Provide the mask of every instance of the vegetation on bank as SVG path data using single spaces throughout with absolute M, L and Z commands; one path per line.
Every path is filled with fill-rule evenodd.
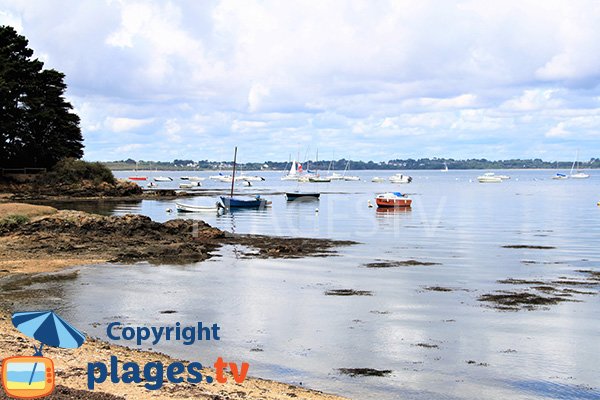
M 9 229 L 13 229 L 28 222 L 29 222 L 30 218 L 25 215 L 19 214 L 10 214 L 1 218 L 0 219 L 0 230 L 5 228 Z
M 349 168 L 353 170 L 395 170 L 399 169 L 418 170 L 437 170 L 442 169 L 447 165 L 449 169 L 560 169 L 564 170 L 571 168 L 573 161 L 544 161 L 540 159 L 521 159 L 499 160 L 476 159 L 458 160 L 450 158 L 431 158 L 410 159 L 396 159 L 385 162 L 337 160 L 325 160 L 317 162 L 310 160 L 303 162 L 304 168 L 323 170 L 331 169 L 336 170 L 343 170 L 350 161 Z M 129 159 L 120 161 L 106 162 L 102 163 L 112 170 L 131 170 L 135 169 L 142 170 L 225 170 L 232 168 L 231 162 L 202 160 L 198 161 L 190 160 L 175 160 L 171 162 L 137 160 Z M 237 164 L 244 170 L 283 170 L 290 167 L 290 162 L 272 161 L 266 161 L 262 163 L 253 163 Z M 600 158 L 593 158 L 588 161 L 581 162 L 581 168 L 587 169 L 592 168 L 600 168 Z
M 46 182 L 52 184 L 76 184 L 85 181 L 90 181 L 98 185 L 102 183 L 115 184 L 116 180 L 111 170 L 101 163 L 97 162 L 88 162 L 71 158 L 67 158 L 60 161 L 49 171 L 42 177 Z

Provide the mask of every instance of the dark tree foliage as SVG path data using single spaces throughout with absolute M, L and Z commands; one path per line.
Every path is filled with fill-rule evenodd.
M 0 167 L 51 167 L 65 157 L 81 158 L 83 154 L 83 139 L 79 125 L 80 119 L 72 110 L 72 105 L 63 98 L 67 86 L 64 82 L 64 74 L 52 69 L 43 69 L 43 62 L 32 58 L 33 52 L 28 46 L 28 40 L 9 26 L 0 26 Z

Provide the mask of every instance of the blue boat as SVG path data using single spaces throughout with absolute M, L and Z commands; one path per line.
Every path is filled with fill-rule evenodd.
M 233 197 L 234 193 L 234 188 L 236 168 L 237 154 L 237 147 L 235 147 L 233 166 L 233 172 L 231 182 L 231 191 L 229 197 L 223 196 L 220 197 L 224 207 L 229 210 L 230 209 L 247 209 L 262 208 L 266 207 L 269 203 L 266 199 L 262 199 L 259 195 L 252 199 L 242 199 Z
M 257 196 L 253 199 L 243 199 L 230 197 L 220 196 L 221 200 L 226 209 L 237 208 L 264 208 L 267 204 L 267 200 Z

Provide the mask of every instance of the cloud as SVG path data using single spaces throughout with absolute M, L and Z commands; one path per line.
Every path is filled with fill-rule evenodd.
M 155 120 L 151 119 L 139 119 L 120 117 L 107 117 L 105 121 L 105 126 L 110 130 L 117 133 L 121 132 L 125 132 L 138 129 L 152 123 Z
M 545 136 L 551 138 L 564 138 L 570 136 L 572 133 L 566 130 L 564 122 L 561 122 L 554 126 L 546 132 Z
M 298 147 L 319 147 L 323 154 L 351 153 L 366 159 L 385 160 L 398 157 L 442 156 L 463 157 L 559 157 L 585 141 L 590 155 L 599 147 L 600 65 L 600 8 L 594 1 L 546 2 L 542 8 L 535 0 L 465 0 L 446 2 L 408 0 L 373 2 L 367 0 L 294 2 L 214 0 L 210 2 L 153 0 L 137 1 L 78 2 L 74 0 L 34 2 L 0 0 L 0 23 L 10 23 L 30 39 L 30 45 L 48 66 L 66 73 L 69 97 L 81 117 L 87 158 L 110 159 L 117 150 L 145 159 L 186 158 L 230 158 L 233 145 L 248 142 L 249 149 L 240 149 L 247 161 L 264 161 L 265 156 L 284 160 L 289 153 L 306 152 Z

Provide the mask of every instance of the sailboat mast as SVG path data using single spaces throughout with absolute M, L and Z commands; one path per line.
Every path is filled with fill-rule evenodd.
M 572 176 L 578 157 L 578 150 L 576 153 L 576 157 L 572 165 L 572 167 L 570 173 Z
M 234 189 L 235 177 L 236 167 L 237 151 L 237 147 L 236 145 L 234 153 L 233 170 L 232 178 L 231 189 L 230 197 L 233 197 Z

